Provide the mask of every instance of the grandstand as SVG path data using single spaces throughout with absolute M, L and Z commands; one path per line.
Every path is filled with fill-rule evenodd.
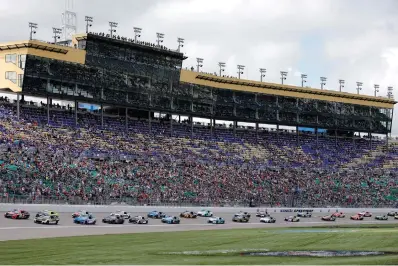
M 396 102 L 392 99 L 239 79 L 201 73 L 182 69 L 184 54 L 161 46 L 103 34 L 88 33 L 74 36 L 71 47 L 31 40 L 0 45 L 0 69 L 6 73 L 0 81 L 0 89 L 10 94 L 16 94 L 17 100 L 12 102 L 6 97 L 1 97 L 0 153 L 0 196 L 3 201 L 18 200 L 29 202 L 56 201 L 74 203 L 106 203 L 121 201 L 133 204 L 257 205 L 278 206 L 391 206 L 397 203 L 397 165 L 398 147 L 388 144 L 388 135 L 391 131 L 393 107 Z M 78 108 L 80 102 L 99 105 L 99 110 L 91 111 Z M 194 124 L 194 117 L 210 119 L 209 125 Z M 27 96 L 43 98 L 44 103 L 24 101 Z M 372 138 L 373 134 L 386 134 L 386 142 Z M 282 130 L 280 126 L 296 126 L 295 133 Z M 238 122 L 255 123 L 253 128 L 239 127 Z M 227 128 L 216 121 L 233 121 L 233 127 Z M 315 128 L 314 133 L 298 131 L 299 127 Z M 276 130 L 263 129 L 260 124 L 276 125 Z M 58 100 L 70 102 L 66 107 L 52 103 Z M 187 121 L 173 120 L 174 116 L 187 117 Z M 356 136 L 358 132 L 368 134 L 367 139 Z M 164 115 L 157 119 L 156 112 Z

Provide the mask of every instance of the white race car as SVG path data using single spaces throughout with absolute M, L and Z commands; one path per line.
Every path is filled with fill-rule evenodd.
M 308 212 L 298 212 L 297 215 L 297 217 L 310 218 L 312 217 L 312 213 Z
M 131 217 L 132 216 L 128 213 L 127 212 L 118 210 L 116 213 L 112 213 L 115 215 L 118 215 L 125 219 L 130 219 Z
M 213 213 L 209 210 L 208 210 L 202 209 L 204 210 L 200 210 L 197 214 L 197 216 L 206 217 L 212 217 L 213 215 Z
M 361 211 L 363 212 L 359 212 L 358 215 L 365 217 L 372 217 L 372 213 L 365 211 Z
M 277 221 L 272 217 L 268 216 L 266 217 L 262 217 L 260 220 L 260 222 L 265 223 L 274 223 Z

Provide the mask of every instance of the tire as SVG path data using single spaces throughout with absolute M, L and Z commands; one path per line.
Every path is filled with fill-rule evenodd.
M 55 224 L 55 225 L 59 225 L 58 224 L 59 221 L 56 221 Z
M 46 222 L 47 226 L 49 223 L 48 219 Z

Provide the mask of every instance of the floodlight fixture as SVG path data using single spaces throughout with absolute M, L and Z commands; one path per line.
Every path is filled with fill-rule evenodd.
M 321 90 L 323 90 L 323 86 L 327 84 L 326 83 L 327 78 L 325 77 L 320 77 L 321 83 Z
M 374 84 L 374 95 L 376 98 L 378 91 L 379 93 L 379 85 L 378 84 Z
M 86 28 L 86 33 L 90 32 L 89 31 L 89 27 L 92 27 L 93 19 L 93 17 L 89 16 L 85 16 Z
M 203 67 L 203 59 L 201 58 L 197 58 L 197 72 L 200 72 L 200 68 Z
M 163 33 L 156 33 L 157 37 L 157 45 L 160 46 L 160 43 L 163 43 L 164 35 Z
M 113 33 L 116 33 L 116 29 L 114 29 L 118 27 L 118 23 L 116 22 L 109 22 L 109 24 L 110 30 L 109 28 L 110 33 L 110 37 L 113 38 Z
M 184 47 L 184 41 L 186 41 L 182 38 L 178 38 L 177 40 L 178 44 L 178 50 L 176 51 L 180 52 L 181 47 Z
M 342 88 L 344 88 L 345 80 L 340 79 L 339 82 L 339 91 L 342 92 Z
M 280 71 L 281 79 L 281 83 L 283 86 L 284 83 L 284 79 L 285 81 L 288 73 L 289 72 L 284 71 Z
M 308 76 L 307 74 L 301 74 L 301 86 L 304 87 L 304 83 L 308 82 L 306 80 Z
M 240 75 L 244 73 L 243 71 L 245 67 L 244 65 L 237 65 L 238 73 L 237 71 L 238 75 L 239 80 L 240 79 Z
M 134 27 L 133 26 L 134 34 L 134 42 L 137 43 L 138 38 L 141 37 L 142 28 Z
M 56 44 L 58 39 L 60 39 L 60 35 L 62 34 L 62 30 L 61 28 L 57 28 L 53 27 L 53 34 L 54 34 L 53 36 L 54 40 L 54 44 Z
M 218 64 L 219 68 L 219 75 L 222 76 L 222 72 L 226 71 L 225 70 L 225 66 L 227 65 L 223 62 L 219 62 Z
M 357 94 L 359 94 L 359 91 L 363 89 L 362 88 L 363 83 L 361 82 L 356 82 L 357 86 Z
M 263 77 L 265 77 L 266 71 L 266 69 L 265 68 L 261 68 L 259 69 L 260 73 L 260 81 L 263 82 Z
M 36 23 L 29 22 L 30 34 L 30 40 L 34 39 L 33 38 L 33 35 L 36 34 L 36 29 L 38 28 L 38 24 Z

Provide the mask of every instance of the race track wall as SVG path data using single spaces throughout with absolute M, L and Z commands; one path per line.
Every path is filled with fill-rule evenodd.
M 109 213 L 121 210 L 133 213 L 145 213 L 156 210 L 156 211 L 169 212 L 180 212 L 188 210 L 196 212 L 203 209 L 208 209 L 216 213 L 232 213 L 242 211 L 246 211 L 252 213 L 256 212 L 257 208 L 246 208 L 224 207 L 176 207 L 154 206 L 139 206 L 117 205 L 58 205 L 36 204 L 0 204 L 0 211 L 2 212 L 14 209 L 22 209 L 31 212 L 37 212 L 43 210 L 50 210 L 62 213 L 68 213 L 75 212 L 79 210 L 84 210 L 95 213 Z M 303 211 L 304 212 L 309 211 L 315 213 L 324 213 L 340 211 L 347 213 L 356 213 L 362 211 L 368 211 L 376 213 L 386 213 L 394 209 L 378 208 L 367 209 L 365 208 L 340 208 L 334 207 L 332 208 L 296 208 L 266 208 L 267 212 L 284 213 L 291 213 Z M 261 210 L 265 210 L 263 207 Z

